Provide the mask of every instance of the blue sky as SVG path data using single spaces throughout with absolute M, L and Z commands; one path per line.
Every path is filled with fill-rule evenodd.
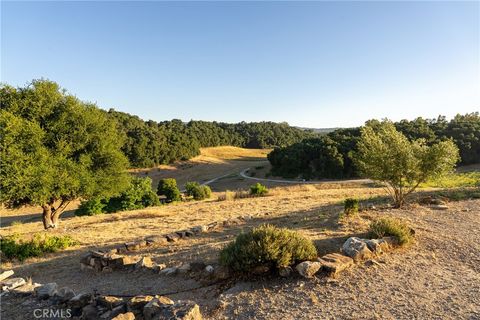
M 232 122 L 247 121 L 286 121 L 293 125 L 311 127 L 335 127 L 356 126 L 371 118 L 410 119 L 420 116 L 431 118 L 441 114 L 448 116 L 480 110 L 480 2 L 471 2 L 9 2 L 1 1 L 1 81 L 21 87 L 31 80 L 44 77 L 53 80 L 83 100 L 95 102 L 104 109 L 113 108 L 157 121 L 175 118 Z

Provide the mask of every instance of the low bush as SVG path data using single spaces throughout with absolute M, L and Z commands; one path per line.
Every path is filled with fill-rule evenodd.
M 148 177 L 144 178 L 132 178 L 129 188 L 117 196 L 109 198 L 93 198 L 82 202 L 80 206 L 74 213 L 78 216 L 94 215 L 104 213 L 112 213 L 120 211 L 140 209 L 147 207 L 160 205 L 158 197 L 152 189 L 152 180 Z
M 250 194 L 256 196 L 262 196 L 267 194 L 268 192 L 268 191 L 267 187 L 259 183 L 256 183 L 250 187 Z
M 357 213 L 359 209 L 359 200 L 356 198 L 348 198 L 344 200 L 344 214 L 348 216 L 349 215 L 351 215 Z
M 369 238 L 381 238 L 387 236 L 393 236 L 397 238 L 400 245 L 404 245 L 410 243 L 413 239 L 413 232 L 411 228 L 404 222 L 400 220 L 388 217 L 384 217 L 376 220 L 371 223 L 369 229 Z
M 78 242 L 73 239 L 69 236 L 53 236 L 36 234 L 28 241 L 19 240 L 17 235 L 8 236 L 0 238 L 0 249 L 2 254 L 5 258 L 10 260 L 15 259 L 22 261 L 27 258 L 40 256 L 44 254 L 58 251 L 77 244 Z
M 198 200 L 202 200 L 210 198 L 212 192 L 209 186 L 203 185 L 204 186 L 201 185 L 197 182 L 187 182 L 186 187 L 186 192 L 187 196 L 193 197 L 193 199 Z
M 79 206 L 75 211 L 75 215 L 78 216 L 91 216 L 99 214 L 103 214 L 105 212 L 104 210 L 108 203 L 108 199 L 104 199 L 100 198 L 96 197 L 98 198 L 94 198 L 87 200 L 83 200 Z
M 317 251 L 312 241 L 309 240 L 297 232 L 284 228 L 280 228 L 270 225 L 263 225 L 253 229 L 249 232 L 238 235 L 235 240 L 226 246 L 220 253 L 220 263 L 228 267 L 237 272 L 248 273 L 258 266 L 267 266 L 271 268 L 277 268 L 291 266 L 302 261 L 315 259 L 317 256 Z
M 179 189 L 178 190 L 176 179 L 172 178 L 167 178 L 165 179 L 161 179 L 159 182 L 157 189 L 157 195 L 161 196 L 165 196 L 167 202 L 180 201 L 181 199 L 181 195 Z

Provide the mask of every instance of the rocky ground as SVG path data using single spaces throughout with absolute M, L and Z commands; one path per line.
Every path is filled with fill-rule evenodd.
M 378 264 L 366 263 L 343 274 L 337 279 L 293 280 L 276 280 L 252 283 L 241 283 L 221 295 L 221 306 L 211 318 L 216 319 L 390 319 L 480 319 L 480 218 L 479 201 L 468 201 L 451 204 L 451 209 L 439 211 L 421 207 L 414 210 L 392 210 L 392 215 L 409 218 L 416 227 L 417 241 L 413 247 L 387 254 L 376 260 Z
M 417 241 L 411 247 L 393 251 L 374 260 L 358 264 L 335 279 L 319 276 L 312 279 L 305 279 L 295 275 L 285 279 L 276 277 L 257 278 L 253 281 L 226 281 L 211 285 L 207 285 L 183 275 L 165 276 L 150 272 L 126 272 L 97 273 L 78 269 L 80 254 L 64 257 L 60 255 L 46 261 L 31 262 L 24 266 L 14 268 L 19 276 L 33 275 L 34 281 L 44 283 L 55 281 L 60 286 L 67 286 L 78 292 L 86 291 L 120 295 L 163 294 L 174 300 L 190 299 L 198 303 L 205 319 L 428 319 L 480 319 L 480 200 L 458 202 L 450 202 L 448 210 L 433 210 L 426 206 L 417 206 L 403 210 L 377 210 L 361 213 L 361 220 L 388 214 L 407 219 L 415 229 Z M 316 210 L 302 212 L 295 221 L 287 219 L 285 223 L 300 226 L 312 237 L 320 236 L 311 228 L 329 227 L 316 244 L 321 247 L 328 241 L 328 248 L 342 245 L 345 235 L 357 232 L 353 226 L 361 222 L 356 220 L 349 222 L 335 231 L 331 221 L 327 218 L 329 224 L 321 225 L 323 217 Z M 2 297 L 1 305 L 2 319 L 34 319 L 33 309 L 48 307 L 48 303 L 34 298 L 9 294 Z M 202 250 L 215 234 L 206 233 L 201 239 L 191 242 L 176 242 L 183 261 L 191 255 L 196 259 L 203 254 Z M 61 262 L 65 272 L 60 277 L 54 272 Z M 240 232 L 236 228 L 223 230 L 219 234 Z M 204 253 L 206 257 L 219 248 Z M 340 235 L 339 239 L 327 240 Z M 153 257 L 163 258 L 161 254 Z M 313 200 L 307 197 L 305 201 Z

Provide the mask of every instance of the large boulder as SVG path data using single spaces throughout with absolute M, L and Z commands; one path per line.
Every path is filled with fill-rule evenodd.
M 36 296 L 40 299 L 47 299 L 51 297 L 53 297 L 57 290 L 57 284 L 55 283 L 48 283 L 35 288 L 35 292 Z
M 73 308 L 82 308 L 88 304 L 89 304 L 92 298 L 92 294 L 88 293 L 79 293 L 68 301 L 68 305 Z
M 26 283 L 25 279 L 18 277 L 16 278 L 12 278 L 1 281 L 1 287 L 3 291 L 7 290 L 11 290 L 26 284 Z
M 144 306 L 143 311 L 143 315 L 145 319 L 146 320 L 151 320 L 158 319 L 159 316 L 164 308 L 166 308 L 169 306 L 175 304 L 172 300 L 167 297 L 161 296 L 156 296 L 155 298 L 150 301 Z
M 105 307 L 109 309 L 112 309 L 120 305 L 124 304 L 124 300 L 121 298 L 113 296 L 101 296 L 97 298 L 96 299 L 97 305 L 99 305 Z
M 114 320 L 135 320 L 135 317 L 134 313 L 130 312 L 126 312 L 128 313 L 123 313 L 118 315 L 111 319 Z
M 370 250 L 376 254 L 381 254 L 389 251 L 390 249 L 390 244 L 384 239 L 367 239 L 365 240 L 364 240 Z
M 337 253 L 331 253 L 326 255 L 325 255 L 318 259 L 322 266 L 322 269 L 331 275 L 334 276 L 353 265 L 353 259 L 347 256 Z
M 175 304 L 166 306 L 166 307 L 161 309 L 159 314 L 153 319 L 178 320 L 201 320 L 202 316 L 198 305 L 192 301 L 185 300 L 185 301 L 179 300 Z
M 136 296 L 132 298 L 128 301 L 128 304 L 129 310 L 136 311 L 143 311 L 144 306 L 154 298 L 155 297 L 147 295 L 145 296 Z
M 0 273 L 0 281 L 2 281 L 6 279 L 14 274 L 14 271 L 12 270 L 7 270 Z
M 373 256 L 373 252 L 368 248 L 367 243 L 363 240 L 359 238 L 355 237 L 351 237 L 346 240 L 342 247 L 342 250 L 344 254 L 352 258 L 353 260 L 358 261 L 369 259 Z
M 54 293 L 54 297 L 57 301 L 62 303 L 67 301 L 74 297 L 75 295 L 74 291 L 70 288 L 67 287 L 63 287 L 59 289 Z
M 318 262 L 314 261 L 305 261 L 300 263 L 296 266 L 296 270 L 297 270 L 299 274 L 306 278 L 312 278 L 320 269 L 322 265 Z

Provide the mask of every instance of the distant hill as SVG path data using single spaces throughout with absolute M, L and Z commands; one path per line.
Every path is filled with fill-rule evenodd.
M 313 128 L 301 127 L 297 127 L 298 129 L 311 131 L 315 133 L 322 134 L 327 134 L 341 128 L 335 127 L 337 128 Z

